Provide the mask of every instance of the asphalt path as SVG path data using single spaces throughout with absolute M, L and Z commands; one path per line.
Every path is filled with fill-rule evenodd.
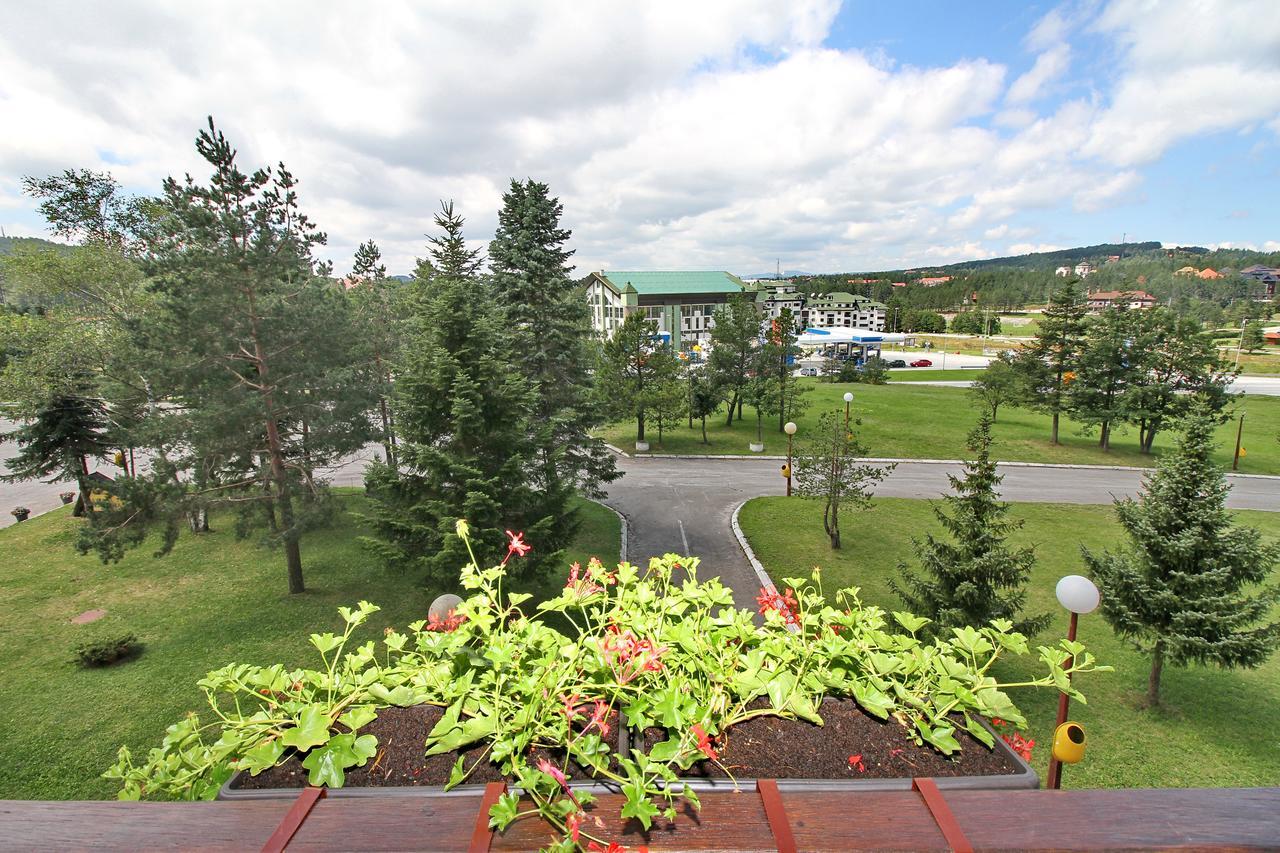
M 751 497 L 786 494 L 778 460 L 754 459 L 623 458 L 618 461 L 624 476 L 609 486 L 605 502 L 625 515 L 629 527 L 628 560 L 643 566 L 650 556 L 671 552 L 701 557 L 701 577 L 718 576 L 735 591 L 735 604 L 752 609 L 760 584 L 731 530 L 729 521 L 735 509 Z M 1145 472 L 1120 469 L 1001 465 L 1001 496 L 1008 501 L 1089 504 L 1110 504 L 1118 497 L 1137 495 Z M 962 466 L 957 463 L 900 462 L 874 492 L 881 497 L 936 498 L 950 491 L 949 475 L 960 475 Z M 1280 479 L 1227 476 L 1232 486 L 1228 507 L 1280 511 Z
M 1270 396 L 1280 396 L 1280 377 L 1262 376 L 1243 376 L 1235 378 L 1229 389 L 1232 393 L 1241 393 L 1249 395 Z M 973 380 L 922 380 L 920 381 L 907 381 L 889 382 L 898 385 L 923 385 L 945 387 L 969 387 L 973 384 Z M 921 375 L 928 375 L 926 371 L 938 369 L 935 365 L 935 368 L 920 368 Z

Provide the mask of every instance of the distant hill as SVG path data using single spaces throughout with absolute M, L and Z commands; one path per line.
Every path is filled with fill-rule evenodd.
M 1162 251 L 1162 243 L 1155 241 L 1118 244 L 1102 244 L 1015 256 L 961 262 L 936 268 L 942 270 L 984 269 L 996 267 L 1030 269 L 1050 269 L 1065 265 L 1073 265 L 1082 261 L 1099 261 L 1114 255 L 1124 257 L 1155 251 Z
M 0 254 L 12 254 L 18 247 L 64 249 L 66 245 L 39 238 L 2 236 L 0 240 Z

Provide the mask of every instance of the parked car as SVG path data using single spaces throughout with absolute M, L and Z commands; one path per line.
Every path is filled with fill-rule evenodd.
M 920 359 L 911 363 L 911 367 L 915 368 L 926 367 L 932 367 L 932 361 L 927 359 Z
M 810 366 L 800 368 L 798 375 L 805 377 L 814 377 L 820 374 L 819 368 Z
M 902 359 L 895 359 L 887 362 L 887 367 L 893 369 L 909 367 L 906 361 Z

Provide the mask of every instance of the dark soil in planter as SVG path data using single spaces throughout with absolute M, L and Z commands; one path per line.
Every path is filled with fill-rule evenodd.
M 863 712 L 853 700 L 825 698 L 818 712 L 826 725 L 820 727 L 809 722 L 761 716 L 733 726 L 713 743 L 723 764 L 738 778 L 837 779 L 849 780 L 912 777 L 938 777 L 1002 775 L 1023 772 L 1001 751 L 990 749 L 958 727 L 955 736 L 962 750 L 948 757 L 928 746 L 916 746 L 906 729 L 895 720 L 882 721 Z M 727 778 L 725 772 L 715 764 L 704 759 L 680 774 L 688 778 Z M 667 737 L 663 729 L 651 728 L 644 731 L 643 743 L 646 750 Z M 865 771 L 850 762 L 850 756 L 860 756 Z M 767 702 L 758 699 L 749 708 L 769 707 Z
M 379 753 L 362 768 L 351 768 L 346 773 L 345 787 L 440 786 L 447 784 L 452 769 L 460 754 L 464 760 L 464 768 L 471 771 L 463 784 L 482 784 L 495 781 L 508 781 L 488 759 L 484 744 L 464 750 L 424 757 L 426 737 L 441 717 L 444 709 L 430 704 L 406 708 L 388 708 L 381 710 L 375 720 L 360 730 L 360 734 L 371 734 L 377 737 Z M 306 785 L 308 773 L 299 756 L 295 755 L 256 776 L 240 773 L 232 787 L 237 790 L 300 788 Z M 559 767 L 564 754 L 543 750 L 532 750 L 528 756 L 529 764 L 545 757 Z M 615 710 L 607 721 L 610 726 L 610 748 L 615 751 L 619 717 Z M 571 762 L 567 773 L 573 781 L 589 779 L 591 773 Z M 610 752 L 611 769 L 616 769 L 616 753 Z

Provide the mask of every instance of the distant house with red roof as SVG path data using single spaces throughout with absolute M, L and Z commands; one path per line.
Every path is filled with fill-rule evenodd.
M 1214 280 L 1224 278 L 1223 274 L 1216 271 L 1211 268 L 1206 268 L 1197 273 L 1197 278 L 1208 280 Z
M 918 283 L 927 287 L 931 287 L 946 283 L 952 280 L 952 276 L 940 276 L 938 277 L 923 277 L 918 280 Z
M 1144 291 L 1099 291 L 1088 294 L 1087 305 L 1090 310 L 1099 311 L 1120 305 L 1133 309 L 1148 309 L 1154 307 L 1156 303 L 1156 298 Z

